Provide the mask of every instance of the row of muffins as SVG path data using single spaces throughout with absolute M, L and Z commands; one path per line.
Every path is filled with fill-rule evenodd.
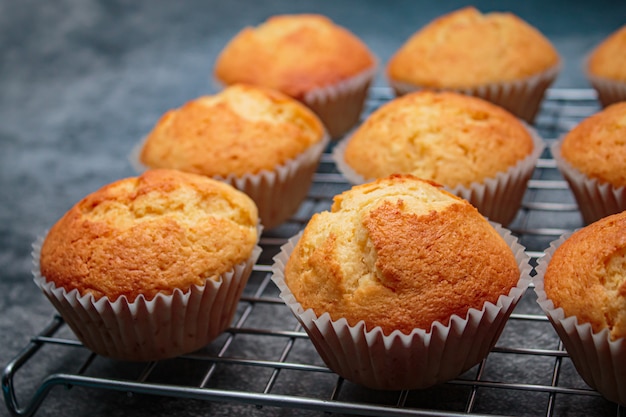
M 351 188 L 335 197 L 332 210 L 315 214 L 300 235 L 294 236 L 276 257 L 272 277 L 286 302 L 301 322 L 330 368 L 354 382 L 380 389 L 404 389 L 425 387 L 455 377 L 484 358 L 496 342 L 506 320 L 530 283 L 530 260 L 522 245 L 504 228 L 487 220 L 467 201 L 444 190 L 435 184 L 410 175 L 395 175 Z M 75 204 L 35 247 L 35 281 L 84 345 L 96 353 L 119 360 L 147 361 L 165 359 L 191 352 L 209 344 L 231 324 L 241 292 L 261 251 L 258 241 L 261 230 L 255 204 L 246 194 L 221 181 L 177 170 L 157 169 L 104 186 Z M 349 361 L 341 353 L 364 350 Z M 444 350 L 448 353 L 440 360 L 432 360 Z
M 501 107 L 480 98 L 453 92 L 438 92 L 423 90 L 397 97 L 377 109 L 347 137 L 334 144 L 332 155 L 338 169 L 352 185 L 397 173 L 411 174 L 440 184 L 453 193 L 467 199 L 491 220 L 507 226 L 514 220 L 537 162 L 546 144 L 534 129 Z M 135 151 L 131 161 L 138 171 L 161 168 L 182 170 L 226 181 L 252 198 L 257 205 L 265 229 L 276 228 L 295 213 L 306 196 L 315 171 L 329 140 L 322 123 L 311 110 L 297 101 L 274 90 L 250 85 L 235 84 L 212 96 L 204 96 L 166 113 Z M 586 224 L 626 209 L 626 174 L 623 168 L 625 153 L 623 142 L 625 102 L 611 105 L 582 121 L 550 148 L 559 168 L 571 186 Z
M 463 144 L 458 131 L 470 125 L 460 117 L 449 119 L 442 113 L 435 116 L 441 125 L 423 127 L 429 129 L 443 129 L 445 134 L 458 136 L 432 149 L 414 149 L 415 126 L 405 126 L 410 111 L 422 112 L 421 119 L 429 118 L 423 112 L 435 107 L 433 101 L 444 100 L 440 107 L 450 106 L 470 109 L 478 105 L 467 100 L 457 105 L 452 98 L 443 99 L 414 96 L 410 99 L 391 104 L 367 120 L 350 139 L 345 160 L 340 155 L 336 160 L 340 169 L 352 183 L 395 172 L 409 172 L 440 183 L 469 200 L 491 219 L 505 225 L 512 221 L 520 205 L 527 181 L 543 146 L 540 138 L 527 126 L 530 136 L 508 116 L 495 116 L 486 122 L 482 130 L 478 127 L 484 114 L 482 110 L 462 110 L 477 121 L 470 128 L 484 142 L 488 136 L 490 142 L 483 148 L 474 143 L 470 145 L 471 133 Z M 440 17 L 416 32 L 393 56 L 387 66 L 388 76 L 398 96 L 420 89 L 449 91 L 486 99 L 527 122 L 532 121 L 545 91 L 558 72 L 559 58 L 555 49 L 540 32 L 511 13 L 481 13 L 473 7 L 467 7 Z M 273 16 L 256 28 L 245 27 L 224 48 L 215 62 L 214 74 L 224 85 L 240 88 L 244 85 L 262 87 L 282 93 L 303 103 L 317 115 L 331 138 L 337 139 L 357 124 L 377 60 L 357 36 L 323 16 L 306 14 Z M 140 165 L 150 168 L 175 168 L 212 176 L 228 177 L 256 200 L 264 225 L 268 230 L 280 224 L 294 212 L 306 194 L 307 184 L 323 145 L 319 143 L 308 157 L 308 172 L 302 175 L 299 184 L 282 185 L 279 194 L 288 201 L 277 203 L 279 195 L 270 193 L 277 187 L 252 187 L 251 183 L 272 184 L 269 180 L 258 181 L 257 173 L 271 171 L 303 151 L 291 149 L 284 159 L 277 160 L 274 155 L 286 152 L 278 139 L 241 148 L 241 138 L 216 129 L 211 123 L 200 123 L 196 111 L 215 112 L 214 119 L 225 118 L 223 109 L 211 102 L 223 99 L 215 97 L 201 97 L 166 115 L 148 138 L 139 158 Z M 626 40 L 626 26 L 612 35 L 595 50 L 589 60 L 594 76 L 620 82 L 615 63 L 621 59 L 610 57 Z M 619 199 L 610 210 L 599 208 L 593 217 L 587 213 L 590 201 L 580 203 L 586 223 L 626 207 Z M 319 129 L 308 115 L 308 126 L 294 135 L 308 135 L 310 140 L 321 142 Z M 405 157 L 386 143 L 380 128 L 401 137 L 395 145 L 404 147 Z M 264 125 L 259 132 L 245 132 L 242 137 L 252 134 L 263 136 L 271 132 Z M 444 170 L 464 179 L 465 184 L 444 176 Z M 404 105 L 406 116 L 398 126 L 393 126 Z M 584 196 L 567 175 L 578 200 Z M 275 123 L 272 132 L 275 136 L 286 124 Z M 429 166 L 416 166 L 419 157 L 431 162 Z M 461 126 L 448 128 L 449 120 L 460 120 Z M 234 112 L 244 118 L 254 113 L 247 110 Z M 189 123 L 198 131 L 193 134 L 185 130 Z M 282 131 L 289 142 L 301 141 Z M 508 150 L 499 134 L 509 138 Z M 237 170 L 228 158 L 239 160 Z M 486 114 L 493 115 L 498 111 L 489 107 Z M 178 132 L 168 124 L 182 125 Z M 387 124 L 374 119 L 388 117 Z M 460 161 L 466 161 L 464 169 L 459 169 Z M 486 132 L 490 129 L 497 129 L 493 135 Z M 411 114 L 413 124 L 419 118 Z M 227 87 L 223 95 L 231 95 Z
M 137 153 L 145 164 L 151 147 L 158 161 L 177 154 L 192 159 L 193 175 L 180 166 L 148 170 L 139 177 L 113 184 L 81 201 L 53 227 L 41 246 L 40 273 L 36 280 L 86 346 L 104 355 L 126 359 L 144 360 L 175 356 L 204 346 L 229 325 L 236 302 L 258 254 L 260 224 L 274 226 L 281 223 L 299 204 L 298 190 L 304 196 L 328 138 L 321 122 L 309 109 L 275 90 L 236 84 L 218 96 L 195 101 L 164 116 Z M 340 282 L 343 291 L 322 298 L 323 308 L 316 310 L 301 299 L 285 297 L 330 368 L 361 384 L 388 389 L 424 387 L 454 377 L 487 355 L 519 297 L 528 285 L 530 268 L 522 247 L 503 229 L 486 221 L 468 202 L 422 180 L 406 175 L 386 177 L 356 187 L 337 198 L 330 213 L 313 218 L 302 239 L 321 251 L 306 254 L 321 272 L 336 274 L 339 267 L 352 282 Z M 430 271 L 450 286 L 429 309 L 441 311 L 428 323 L 420 323 L 421 331 L 411 331 L 420 312 L 405 310 L 396 298 L 378 298 L 381 310 L 408 321 L 402 326 L 397 322 L 384 329 L 381 323 L 370 325 L 353 318 L 343 321 L 327 311 L 338 304 L 327 300 L 349 298 L 342 311 L 356 310 L 352 291 L 358 290 L 370 310 L 367 296 L 386 292 L 396 297 L 403 291 L 416 292 L 406 284 L 431 262 Z M 534 169 L 535 151 L 542 146 L 527 127 L 503 110 L 484 101 L 450 93 L 412 93 L 401 100 L 424 99 L 469 100 L 480 109 L 466 118 L 479 126 L 502 115 L 530 151 L 513 162 L 524 160 Z M 305 277 L 298 257 L 278 259 L 273 271 L 278 286 L 282 276 Z M 413 260 L 413 252 L 427 236 L 436 257 L 425 251 L 421 263 Z M 476 243 L 463 252 L 465 272 L 446 275 L 469 240 Z M 305 297 L 322 292 L 319 278 L 308 278 L 310 288 L 300 292 Z M 183 138 L 198 138 L 206 128 L 215 129 L 215 144 Z M 481 280 L 463 280 L 469 270 L 487 270 Z M 225 159 L 232 163 L 227 174 L 202 172 L 225 165 Z M 471 155 L 471 141 L 449 145 Z M 309 137 L 298 142 L 283 138 L 283 131 Z M 457 308 L 445 311 L 449 294 L 456 294 Z M 346 357 L 374 358 L 368 368 Z M 225 141 L 228 129 L 233 129 L 240 146 Z M 349 244 L 347 253 L 332 245 L 343 237 Z M 248 173 L 252 162 L 262 164 L 269 159 L 273 164 Z M 366 348 L 371 356 L 338 354 Z M 106 287 L 129 289 L 108 298 Z M 272 202 L 291 207 L 277 216 Z M 507 282 L 487 291 L 482 283 L 503 281 Z M 315 145 L 317 149 L 302 162 L 298 156 Z M 299 241 L 291 243 L 297 254 L 306 253 Z M 299 177 L 292 189 L 282 179 Z M 511 207 L 516 204 L 499 202 L 486 205 Z M 300 284 L 281 286 L 286 294 Z M 262 150 L 250 145 L 256 139 L 263 142 Z M 278 137 L 292 150 L 285 154 Z M 413 298 L 406 296 L 402 305 L 410 306 Z M 498 260 L 486 263 L 485 252 Z M 391 281 L 376 285 L 380 275 Z M 426 126 L 429 134 L 443 127 Z M 224 159 L 204 161 L 221 153 Z M 347 217 L 332 218 L 334 213 L 347 213 Z M 278 189 L 268 202 L 261 199 Z M 519 182 L 525 190 L 525 170 Z M 507 271 L 485 267 L 498 264 Z M 475 286 L 454 287 L 464 281 Z M 449 356 L 439 356 L 445 346 Z M 391 351 L 381 350 L 380 346 L 391 346 Z M 153 289 L 143 294 L 147 283 Z M 244 167 L 244 173 L 236 172 L 236 167 Z M 296 161 L 293 169 L 283 167 Z M 200 261 L 188 263 L 189 256 Z M 205 177 L 216 176 L 219 182 Z
M 335 198 L 331 211 L 316 214 L 302 232 L 290 240 L 275 258 L 272 278 L 281 290 L 281 296 L 307 332 L 320 355 L 331 369 L 348 380 L 376 389 L 410 389 L 427 387 L 452 379 L 484 359 L 495 343 L 512 310 L 532 281 L 537 301 L 554 327 L 579 373 L 587 384 L 612 401 L 626 405 L 626 211 L 608 216 L 555 240 L 539 260 L 535 276 L 531 278 L 527 255 L 511 234 L 497 224 L 489 223 L 467 201 L 412 176 L 392 176 L 354 187 Z
M 466 7 L 439 17 L 418 30 L 403 43 L 386 64 L 385 75 L 391 87 L 399 95 L 422 89 L 454 91 L 483 98 L 505 108 L 521 119 L 532 123 L 547 89 L 559 75 L 561 63 L 558 52 L 548 39 L 533 26 L 512 13 L 482 13 L 474 7 Z M 260 85 L 280 91 L 305 103 L 319 115 L 333 138 L 339 138 L 357 124 L 369 86 L 376 72 L 377 58 L 362 40 L 324 16 L 305 14 L 273 16 L 258 26 L 244 28 L 223 48 L 215 63 L 214 76 L 223 85 L 242 83 Z M 603 105 L 626 99 L 626 68 L 622 51 L 626 45 L 626 25 L 613 33 L 591 51 L 586 68 L 586 75 Z
M 301 323 L 327 366 L 350 381 L 372 388 L 392 390 L 425 388 L 454 378 L 483 360 L 495 345 L 507 319 L 533 280 L 540 305 L 556 328 L 583 379 L 611 400 L 624 404 L 624 354 L 626 347 L 623 277 L 626 260 L 626 212 L 606 217 L 552 244 L 531 279 L 530 258 L 514 236 L 499 224 L 490 222 L 466 200 L 445 191 L 437 185 L 410 175 L 394 175 L 350 188 L 334 198 L 332 209 L 314 215 L 303 231 L 282 247 L 272 267 L 272 279 L 281 291 L 280 296 Z M 159 360 L 187 353 L 207 345 L 231 324 L 239 298 L 261 249 L 257 246 L 259 227 L 254 202 L 230 185 L 202 176 L 174 170 L 150 170 L 138 177 L 121 180 L 85 197 L 55 224 L 34 254 L 40 265 L 34 280 L 85 346 L 102 355 L 123 360 Z

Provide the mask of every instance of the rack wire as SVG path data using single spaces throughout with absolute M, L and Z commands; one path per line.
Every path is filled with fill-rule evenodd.
M 82 407 L 92 411 L 113 398 L 123 407 L 141 407 L 149 415 L 167 408 L 203 414 L 218 413 L 225 415 L 316 415 L 325 414 L 384 416 L 561 416 L 625 415 L 620 407 L 604 399 L 582 381 L 550 324 L 537 305 L 532 289 L 527 292 L 513 313 L 498 342 L 486 359 L 456 379 L 428 389 L 409 391 L 374 391 L 350 383 L 327 369 L 298 323 L 278 296 L 278 291 L 270 280 L 272 259 L 286 239 L 300 231 L 313 213 L 329 208 L 334 195 L 349 188 L 326 151 L 307 198 L 296 215 L 282 226 L 264 234 L 260 242 L 264 250 L 250 278 L 231 328 L 204 349 L 174 359 L 148 363 L 124 363 L 97 356 L 80 344 L 59 316 L 53 316 L 50 321 L 4 369 L 2 383 L 6 406 L 13 416 L 28 416 L 69 406 L 79 415 Z M 509 227 L 520 239 L 535 263 L 549 243 L 563 233 L 582 226 L 582 220 L 572 195 L 546 148 L 540 159 L 517 217 Z M 548 145 L 599 108 L 595 93 L 589 89 L 549 89 L 534 125 Z M 382 87 L 372 89 L 364 111 L 364 118 L 392 97 L 392 91 Z

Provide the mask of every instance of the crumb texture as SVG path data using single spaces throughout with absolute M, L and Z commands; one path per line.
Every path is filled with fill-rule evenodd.
M 247 173 L 256 174 L 263 170 L 271 171 L 293 159 L 324 138 L 325 130 L 319 118 L 310 110 L 299 102 L 280 93 L 263 88 L 246 85 L 234 85 L 213 96 L 204 96 L 188 102 L 178 109 L 173 109 L 164 114 L 147 137 L 140 154 L 140 162 L 152 168 L 168 168 L 206 175 L 226 177 L 230 174 L 240 177 Z
M 256 27 L 248 27 L 239 32 L 223 49 L 217 59 L 215 67 L 215 77 L 227 85 L 238 83 L 246 83 L 265 86 L 274 89 L 301 100 L 306 93 L 317 88 L 336 84 L 372 68 L 376 65 L 375 57 L 365 44 L 354 34 L 333 22 L 325 16 L 313 14 L 275 15 Z
M 442 190 L 434 185 L 410 176 L 393 176 L 354 188 L 337 196 L 330 212 L 317 213 L 306 227 L 286 266 L 285 273 L 286 283 L 304 308 L 312 308 L 318 316 L 328 311 L 333 321 L 345 317 L 352 326 L 363 319 L 368 329 L 380 326 L 387 335 L 396 329 L 406 334 L 415 328 L 429 329 L 433 322 L 448 323 L 451 315 L 465 316 L 469 308 L 481 309 L 486 301 L 495 302 L 501 294 L 507 294 L 519 279 L 519 270 L 510 248 L 485 219 L 469 203 Z
M 493 12 L 484 14 L 473 7 L 467 7 L 439 17 L 413 34 L 390 59 L 387 68 L 389 79 L 434 88 L 453 88 L 474 87 L 491 83 L 508 82 L 526 78 L 547 70 L 559 64 L 559 55 L 549 40 L 535 28 L 512 13 Z
M 574 167 L 591 178 L 597 179 L 601 182 L 607 182 L 617 187 L 626 186 L 626 130 L 626 101 L 612 105 L 582 121 L 569 132 L 562 140 L 560 150 L 562 157 Z
M 132 302 L 140 293 L 150 300 L 158 293 L 170 294 L 177 288 L 185 291 L 193 285 L 203 285 L 206 279 L 216 279 L 223 273 L 249 258 L 256 243 L 258 216 L 256 206 L 247 196 L 228 185 L 205 177 L 171 170 L 151 170 L 141 176 L 119 180 L 87 196 L 68 211 L 51 229 L 46 237 L 41 252 L 40 264 L 42 276 L 69 291 L 76 289 L 82 294 L 92 294 L 97 298 L 106 296 L 112 301 L 124 295 Z
M 449 92 L 420 91 L 397 98 L 377 109 L 351 136 L 345 150 L 344 160 L 354 170 L 366 179 L 380 178 L 396 173 L 407 173 L 451 187 L 478 182 L 495 177 L 498 172 L 505 172 L 519 161 L 531 154 L 534 147 L 532 137 L 522 123 L 507 111 L 482 99 Z
M 545 272 L 544 285 L 547 297 L 553 301 L 555 308 L 563 308 L 566 317 L 576 316 L 579 323 L 590 323 L 594 333 L 608 328 L 613 339 L 626 337 L 626 211 L 602 219 L 583 228 L 574 233 L 555 251 Z

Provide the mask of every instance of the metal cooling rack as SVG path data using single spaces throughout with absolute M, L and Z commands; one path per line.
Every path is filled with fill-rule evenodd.
M 279 298 L 276 288 L 270 280 L 272 259 L 286 239 L 302 229 L 312 213 L 330 208 L 332 196 L 349 188 L 326 153 L 323 158 L 308 197 L 297 214 L 286 224 L 264 235 L 261 241 L 264 251 L 250 278 L 232 327 L 215 341 L 200 351 L 174 359 L 150 363 L 123 363 L 96 356 L 83 348 L 59 317 L 55 316 L 4 369 L 2 384 L 6 404 L 10 414 L 27 416 L 56 409 L 72 409 L 76 415 L 98 409 L 99 404 L 117 400 L 121 409 L 146 410 L 147 415 L 170 409 L 202 415 L 321 415 L 326 414 L 384 416 L 458 416 L 462 415 L 553 416 L 587 416 L 624 415 L 620 407 L 605 400 L 581 380 L 549 323 L 537 305 L 532 289 L 527 292 L 511 317 L 496 346 L 484 361 L 454 380 L 426 390 L 387 392 L 369 390 L 345 381 L 326 368 L 297 322 Z M 556 236 L 583 225 L 574 200 L 547 149 L 539 162 L 520 211 L 510 228 L 525 246 L 534 263 Z M 550 89 L 534 125 L 549 145 L 583 119 L 599 109 L 594 91 L 586 89 Z M 391 91 L 385 88 L 373 88 L 363 116 L 392 98 Z

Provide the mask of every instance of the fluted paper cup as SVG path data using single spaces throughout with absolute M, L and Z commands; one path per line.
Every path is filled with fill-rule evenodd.
M 524 249 L 509 231 L 492 223 L 514 252 L 521 272 L 519 282 L 508 293 L 500 296 L 495 304 L 486 302 L 481 310 L 470 309 L 465 317 L 453 315 L 447 325 L 435 321 L 430 329 L 415 329 L 408 334 L 396 330 L 386 336 L 379 326 L 367 331 L 363 320 L 351 327 L 345 319 L 332 320 L 328 312 L 319 316 L 311 309 L 304 310 L 284 281 L 284 268 L 301 234 L 295 236 L 282 246 L 281 251 L 274 259 L 272 279 L 280 290 L 280 296 L 302 325 L 320 356 L 329 368 L 349 381 L 375 389 L 392 390 L 425 388 L 454 378 L 471 368 L 486 357 L 497 341 L 508 318 L 530 283 L 530 271 L 529 258 Z
M 325 126 L 332 139 L 337 139 L 341 137 L 357 124 L 360 118 L 367 96 L 370 85 L 376 73 L 376 64 L 373 67 L 336 84 L 318 88 L 310 91 L 305 94 L 302 101 L 316 113 Z
M 563 308 L 555 308 L 553 302 L 548 298 L 544 288 L 544 278 L 547 267 L 555 251 L 572 233 L 568 233 L 553 241 L 545 252 L 545 255 L 538 260 L 537 273 L 533 279 L 535 291 L 537 295 L 537 301 L 557 332 L 577 371 L 586 383 L 609 400 L 626 406 L 626 338 L 611 340 L 608 328 L 594 334 L 590 323 L 579 323 L 575 316 L 566 317 Z
M 33 243 L 33 274 L 35 283 L 49 300 L 85 347 L 100 355 L 119 360 L 134 361 L 149 361 L 169 358 L 194 351 L 208 344 L 229 327 L 236 312 L 238 302 L 256 261 L 261 251 L 260 247 L 256 246 L 249 259 L 216 278 L 208 278 L 203 286 L 196 285 L 185 291 L 176 289 L 170 294 L 158 294 L 150 301 L 141 295 L 130 303 L 124 295 L 113 302 L 106 297 L 97 299 L 91 294 L 82 295 L 76 290 L 67 291 L 46 280 L 40 273 L 39 258 L 43 237 Z
M 597 93 L 599 101 L 603 107 L 606 107 L 617 102 L 626 101 L 626 82 L 604 78 L 587 74 L 587 78 L 594 89 Z
M 575 168 L 562 157 L 560 151 L 561 139 L 551 146 L 551 151 L 559 170 L 567 182 L 575 198 L 585 224 L 590 224 L 600 219 L 609 215 L 618 213 L 626 210 L 626 187 L 616 187 L 609 183 L 601 182 L 596 179 L 587 176 Z
M 546 90 L 555 80 L 560 72 L 561 66 L 557 65 L 545 71 L 529 77 L 515 81 L 487 84 L 475 87 L 459 88 L 430 88 L 409 83 L 391 80 L 389 82 L 397 96 L 403 95 L 415 91 L 425 89 L 452 91 L 463 94 L 479 97 L 502 107 L 529 123 L 533 122 L 540 108 Z
M 486 179 L 482 182 L 474 182 L 467 186 L 459 185 L 453 188 L 443 185 L 446 190 L 469 201 L 482 214 L 490 220 L 505 226 L 509 225 L 514 219 L 520 207 L 530 179 L 534 171 L 537 161 L 545 148 L 545 144 L 535 129 L 525 124 L 526 128 L 531 135 L 534 145 L 532 152 L 526 157 L 519 161 L 505 172 L 498 173 L 495 177 Z M 350 139 L 349 137 L 337 143 L 332 152 L 332 156 L 340 173 L 353 185 L 365 183 L 367 179 L 357 173 L 345 162 L 344 157 L 345 149 Z
M 311 146 L 305 151 L 296 157 L 276 167 L 272 170 L 263 170 L 255 174 L 249 173 L 242 176 L 229 175 L 225 176 L 213 176 L 212 178 L 229 184 L 248 195 L 256 203 L 263 228 L 267 230 L 277 227 L 284 222 L 291 216 L 296 213 L 299 207 L 306 197 L 322 155 L 330 139 L 326 134 L 322 140 Z M 142 164 L 139 158 L 143 142 L 136 145 L 129 156 L 129 160 L 133 168 L 139 173 L 143 172 L 149 168 Z

